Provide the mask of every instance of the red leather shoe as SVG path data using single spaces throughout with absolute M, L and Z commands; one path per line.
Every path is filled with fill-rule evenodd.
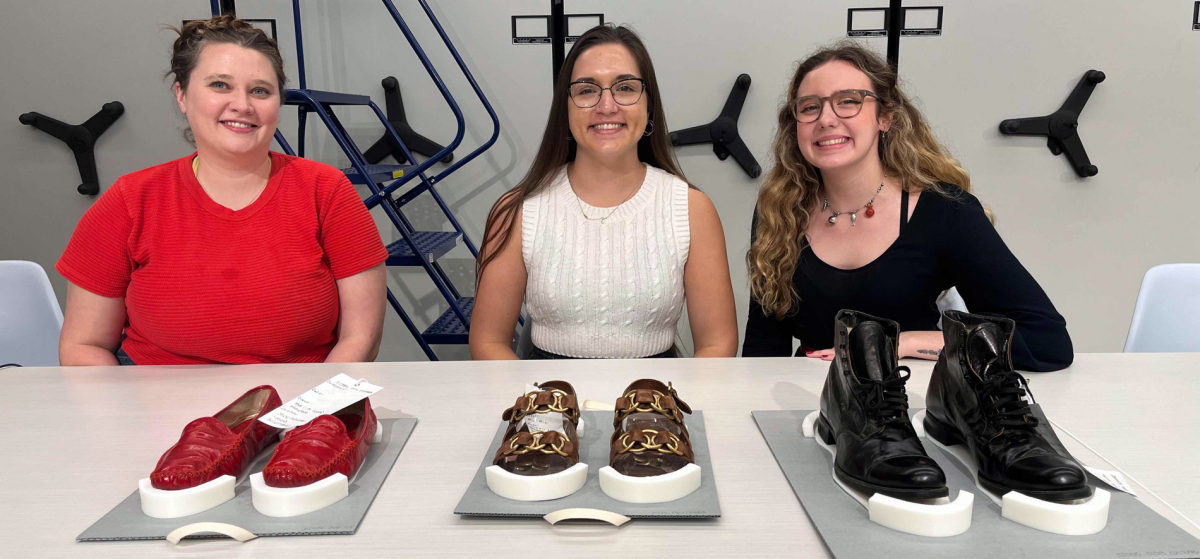
M 262 473 L 264 482 L 271 487 L 287 488 L 305 486 L 340 472 L 352 480 L 365 459 L 378 426 L 376 417 L 371 408 L 369 399 L 364 399 L 337 412 L 320 416 L 288 433 L 276 448 L 273 455 Z
M 150 477 L 152 486 L 157 489 L 178 490 L 199 486 L 223 475 L 238 477 L 260 451 L 273 441 L 279 430 L 256 419 L 282 405 L 281 399 L 273 387 L 265 385 L 252 389 L 215 415 L 194 420 L 185 427 L 178 442 L 163 454 Z

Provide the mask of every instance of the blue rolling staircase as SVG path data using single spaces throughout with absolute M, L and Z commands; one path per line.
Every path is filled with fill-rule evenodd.
M 439 173 L 433 175 L 430 167 L 451 153 L 462 141 L 465 128 L 464 118 L 458 105 L 391 0 L 381 0 L 454 114 L 457 124 L 455 139 L 440 151 L 419 164 L 397 165 L 369 164 L 335 114 L 334 107 L 369 106 L 409 162 L 417 161 L 379 107 L 367 96 L 309 89 L 306 84 L 299 0 L 292 0 L 296 44 L 299 88 L 286 90 L 283 103 L 298 106 L 298 150 L 294 151 L 279 130 L 274 138 L 286 154 L 304 156 L 305 129 L 308 112 L 316 115 L 349 159 L 351 167 L 342 170 L 353 184 L 366 184 L 372 194 L 363 201 L 369 209 L 381 207 L 402 238 L 388 245 L 387 266 L 422 267 L 450 307 L 424 331 L 417 327 L 389 288 L 387 299 L 430 360 L 438 360 L 430 345 L 467 343 L 474 298 L 462 295 L 438 263 L 438 259 L 464 243 L 474 258 L 478 258 L 478 251 L 437 191 L 436 186 L 448 176 L 492 146 L 499 136 L 499 122 L 496 114 L 425 0 L 419 0 L 422 8 L 490 116 L 494 130 L 486 142 Z M 418 231 L 401 209 L 418 196 L 426 193 L 433 197 L 454 231 Z M 218 0 L 210 0 L 214 16 L 222 12 Z

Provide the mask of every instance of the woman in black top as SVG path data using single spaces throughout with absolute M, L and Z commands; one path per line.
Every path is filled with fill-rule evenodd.
M 895 75 L 878 55 L 852 44 L 818 51 L 799 66 L 791 83 L 787 103 L 779 112 L 779 129 L 774 142 L 775 164 L 760 191 L 747 261 L 751 280 L 751 302 L 742 356 L 790 356 L 793 337 L 800 339 L 807 356 L 832 359 L 834 315 L 841 309 L 851 309 L 895 320 L 901 325 L 900 356 L 936 359 L 943 345 L 936 300 L 946 289 L 956 287 L 971 312 L 1005 316 L 1018 322 L 1011 355 L 1016 368 L 1037 371 L 1057 370 L 1070 365 L 1074 354 L 1064 321 L 1041 288 L 1003 243 L 981 203 L 971 194 L 968 174 L 941 148 L 920 113 L 897 87 Z

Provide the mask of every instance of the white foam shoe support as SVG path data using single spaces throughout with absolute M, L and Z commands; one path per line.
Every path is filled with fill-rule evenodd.
M 558 499 L 572 494 L 581 488 L 586 483 L 588 466 L 581 462 L 564 471 L 544 476 L 525 476 L 512 473 L 494 464 L 485 469 L 485 476 L 489 489 L 496 494 L 505 498 L 520 501 L 542 501 Z
M 250 475 L 253 507 L 261 514 L 273 517 L 293 517 L 319 510 L 339 501 L 348 495 L 348 486 L 355 480 L 347 478 L 343 473 L 337 473 L 305 486 L 286 488 L 273 487 L 266 484 L 262 472 Z M 372 444 L 378 444 L 383 441 L 382 425 L 377 422 L 375 433 L 372 439 Z M 362 470 L 361 466 L 355 474 L 355 479 Z
M 641 504 L 669 502 L 687 496 L 700 487 L 702 476 L 702 469 L 692 462 L 679 470 L 661 475 L 644 477 L 634 477 L 621 474 L 610 466 L 605 466 L 599 470 L 599 481 L 602 491 L 611 498 L 624 502 Z
M 1096 487 L 1091 498 L 1062 503 L 1042 500 L 1014 491 L 1001 495 L 997 495 L 978 484 L 978 466 L 969 449 L 963 445 L 945 446 L 931 436 L 926 438 L 933 444 L 966 467 L 972 474 L 977 487 L 987 497 L 1002 508 L 1002 516 L 1017 523 L 1046 532 L 1063 535 L 1090 535 L 1103 530 L 1107 523 L 1111 494 L 1106 490 Z M 924 427 L 925 409 L 914 415 L 912 422 L 919 435 L 925 437 Z
M 833 479 L 838 486 L 868 511 L 869 519 L 875 523 L 900 532 L 927 537 L 947 537 L 962 534 L 971 526 L 974 496 L 971 492 L 960 491 L 954 500 L 944 497 L 925 502 L 908 501 L 877 493 L 865 493 L 848 486 L 833 473 Z M 813 411 L 803 421 L 802 430 L 805 437 L 813 438 L 819 446 L 829 452 L 836 462 L 836 446 L 828 446 L 815 432 L 815 423 L 821 412 Z
M 233 476 L 224 475 L 196 487 L 178 490 L 165 490 L 154 488 L 149 478 L 140 479 L 138 484 L 142 511 L 148 516 L 155 518 L 168 519 L 188 516 L 211 509 L 233 498 L 237 481 Z

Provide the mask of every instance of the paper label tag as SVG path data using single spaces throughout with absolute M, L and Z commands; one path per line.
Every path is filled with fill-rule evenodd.
M 527 427 L 529 432 L 533 433 L 539 431 L 545 432 L 556 431 L 566 436 L 563 415 L 557 412 L 550 412 L 543 414 L 530 414 L 522 418 L 517 426 L 518 431 L 522 426 Z M 543 389 L 527 384 L 525 388 L 527 394 L 540 392 Z
M 1113 488 L 1131 495 L 1136 496 L 1136 494 L 1120 472 L 1104 470 L 1087 466 L 1084 467 L 1093 475 L 1099 478 Z
M 331 414 L 372 395 L 383 388 L 373 385 L 362 379 L 355 380 L 345 374 L 341 373 L 318 386 L 291 400 L 258 419 L 264 423 L 282 429 L 293 428 L 306 424 L 320 415 Z
M 522 418 L 518 425 L 518 430 L 523 426 L 528 428 L 531 433 L 539 431 L 545 432 L 556 431 L 565 435 L 564 419 L 561 413 L 555 412 L 549 412 L 544 414 L 531 414 Z

